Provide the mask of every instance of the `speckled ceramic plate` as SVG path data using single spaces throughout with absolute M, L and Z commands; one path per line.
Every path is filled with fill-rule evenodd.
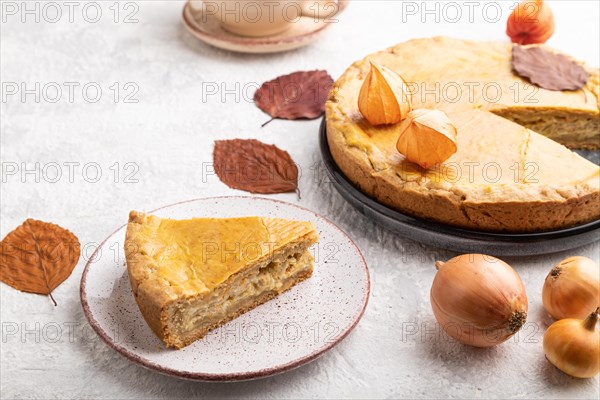
M 146 324 L 134 299 L 125 265 L 123 246 L 126 225 L 119 228 L 101 244 L 85 266 L 81 282 L 81 300 L 86 317 L 99 336 L 114 349 L 131 360 L 153 370 L 183 378 L 212 381 L 229 381 L 253 379 L 280 373 L 298 367 L 315 359 L 344 339 L 360 320 L 367 304 L 370 288 L 368 269 L 359 249 L 345 233 L 332 223 L 316 213 L 289 203 L 257 197 L 221 197 L 192 200 L 160 208 L 151 213 L 167 218 L 264 216 L 313 221 L 320 235 L 319 243 L 313 247 L 315 264 L 313 276 L 272 300 L 209 333 L 206 337 L 180 350 L 167 349 Z
M 185 28 L 195 37 L 213 46 L 232 51 L 246 53 L 273 53 L 296 49 L 311 44 L 321 36 L 326 30 L 337 22 L 337 17 L 347 6 L 349 0 L 340 0 L 337 6 L 336 14 L 324 21 L 319 21 L 309 17 L 302 17 L 287 30 L 276 35 L 261 37 L 246 37 L 237 35 L 225 30 L 215 16 L 203 13 L 201 1 L 188 1 L 184 7 L 182 14 L 182 21 Z
M 320 146 L 324 164 L 334 186 L 342 196 L 346 200 L 363 215 L 402 236 L 422 243 L 463 253 L 482 253 L 500 256 L 519 256 L 545 254 L 572 249 L 600 240 L 600 219 L 582 225 L 553 231 L 517 234 L 487 232 L 463 229 L 410 216 L 386 206 L 365 194 L 355 186 L 343 173 L 334 161 L 328 145 L 325 118 L 323 119 L 320 129 Z M 580 151 L 581 155 L 598 164 L 599 151 Z

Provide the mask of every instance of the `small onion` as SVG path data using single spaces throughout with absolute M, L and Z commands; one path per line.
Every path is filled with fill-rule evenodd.
M 466 254 L 455 257 L 445 263 L 436 262 L 437 271 L 431 290 L 431 302 L 434 314 L 441 327 L 451 336 L 463 343 L 478 347 L 490 347 L 503 342 L 516 333 L 526 321 L 528 306 L 525 288 L 517 272 L 506 263 L 496 258 L 480 254 Z
M 543 288 L 542 295 L 543 303 L 546 310 L 554 319 L 575 318 L 582 319 L 586 318 L 590 311 L 600 306 L 600 267 L 591 259 L 579 256 L 564 259 L 552 269 L 546 278 Z
M 596 310 L 584 320 L 571 318 L 561 320 L 554 323 L 549 327 L 544 336 L 543 345 L 546 358 L 555 366 L 562 371 L 574 377 L 581 378 L 592 378 L 600 372 L 600 332 L 597 328 L 600 308 Z

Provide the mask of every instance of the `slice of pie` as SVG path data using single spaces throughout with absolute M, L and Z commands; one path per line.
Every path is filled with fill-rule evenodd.
M 125 250 L 128 271 L 134 295 L 142 314 L 150 327 L 169 347 L 181 348 L 204 336 L 211 330 L 262 304 L 312 275 L 314 258 L 308 248 L 319 240 L 314 224 L 307 222 L 272 218 L 252 217 L 219 219 L 215 218 L 197 218 L 186 220 L 171 220 L 132 211 L 129 217 L 125 242 Z

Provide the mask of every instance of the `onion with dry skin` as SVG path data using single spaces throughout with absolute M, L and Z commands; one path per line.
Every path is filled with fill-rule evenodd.
M 441 327 L 451 336 L 463 343 L 479 347 L 490 347 L 503 342 L 516 333 L 526 321 L 528 306 L 525 288 L 517 272 L 505 262 L 490 256 L 479 254 L 465 254 L 453 258 L 446 263 L 436 262 L 437 271 L 431 290 L 431 302 L 434 314 Z
M 600 267 L 591 259 L 580 256 L 575 256 L 563 260 L 552 269 L 546 278 L 543 288 L 542 294 L 544 307 L 550 315 L 556 319 L 573 318 L 583 319 L 588 315 L 590 310 L 600 306 Z
M 546 357 L 551 363 L 562 371 L 574 377 L 581 378 L 590 378 L 596 376 L 600 371 L 600 332 L 597 327 L 599 317 L 600 307 L 584 320 L 571 318 L 561 320 L 554 323 L 549 327 L 544 336 L 543 345 Z

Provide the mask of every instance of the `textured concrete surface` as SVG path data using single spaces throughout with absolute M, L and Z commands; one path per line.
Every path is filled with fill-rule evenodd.
M 264 56 L 237 55 L 208 47 L 187 34 L 180 22 L 181 1 L 141 1 L 117 4 L 120 11 L 116 24 L 113 2 L 101 2 L 103 14 L 97 23 L 87 22 L 81 14 L 86 3 L 78 3 L 70 23 L 67 5 L 58 1 L 64 16 L 55 24 L 56 12 L 48 8 L 37 23 L 34 15 L 22 14 L 22 3 L 2 1 L 1 76 L 3 87 L 1 110 L 1 152 L 3 172 L 1 229 L 2 237 L 28 217 L 55 222 L 73 231 L 81 239 L 84 255 L 70 278 L 54 291 L 58 308 L 46 297 L 19 293 L 6 285 L 0 284 L 2 328 L 0 394 L 4 398 L 267 398 L 598 398 L 598 379 L 580 380 L 570 378 L 546 363 L 540 343 L 544 330 L 551 322 L 541 306 L 541 289 L 544 277 L 553 264 L 572 253 L 599 259 L 599 243 L 565 253 L 506 260 L 517 269 L 526 284 L 531 305 L 528 323 L 515 339 L 489 350 L 473 349 L 456 343 L 438 330 L 430 308 L 428 292 L 435 272 L 433 262 L 454 254 L 398 238 L 353 211 L 326 181 L 320 167 L 317 140 L 318 121 L 275 121 L 261 129 L 260 124 L 269 119 L 249 101 L 257 83 L 294 70 L 326 68 L 335 78 L 347 65 L 368 53 L 413 37 L 442 34 L 472 38 L 505 40 L 504 23 L 511 2 L 501 2 L 502 17 L 496 23 L 491 7 L 486 21 L 481 11 L 487 2 L 475 4 L 470 23 L 467 5 L 460 5 L 463 17 L 457 22 L 443 22 L 443 3 L 439 3 L 440 23 L 435 23 L 436 15 L 424 15 L 422 2 L 411 3 L 418 11 L 412 17 L 399 1 L 355 1 L 332 29 L 315 44 L 295 52 Z M 190 198 L 235 194 L 211 174 L 203 174 L 203 166 L 211 161 L 212 141 L 217 138 L 257 138 L 288 150 L 302 168 L 300 201 L 293 194 L 272 196 L 308 207 L 332 219 L 355 239 L 367 259 L 372 275 L 372 298 L 363 320 L 347 340 L 315 362 L 289 373 L 259 381 L 231 384 L 204 384 L 173 379 L 141 368 L 112 351 L 88 327 L 79 302 L 79 281 L 86 259 L 97 244 L 125 221 L 129 209 L 147 210 Z M 558 28 L 550 44 L 599 66 L 599 7 L 596 1 L 552 2 Z M 35 82 L 41 83 L 39 103 L 31 93 L 21 98 L 21 89 L 35 89 Z M 208 84 L 231 92 L 207 96 Z M 123 101 L 137 87 L 136 104 Z M 102 97 L 93 104 L 96 87 L 102 88 Z M 123 18 L 131 13 L 138 22 L 124 23 Z M 87 7 L 86 19 L 95 19 L 94 9 Z M 55 102 L 57 85 L 62 88 L 62 98 Z M 86 99 L 81 88 L 90 83 Z M 69 86 L 74 87 L 72 103 L 69 98 Z M 120 89 L 115 103 L 115 82 Z M 8 95 L 17 86 L 20 93 Z M 26 2 L 35 11 L 35 2 Z M 434 10 L 436 2 L 426 2 Z

